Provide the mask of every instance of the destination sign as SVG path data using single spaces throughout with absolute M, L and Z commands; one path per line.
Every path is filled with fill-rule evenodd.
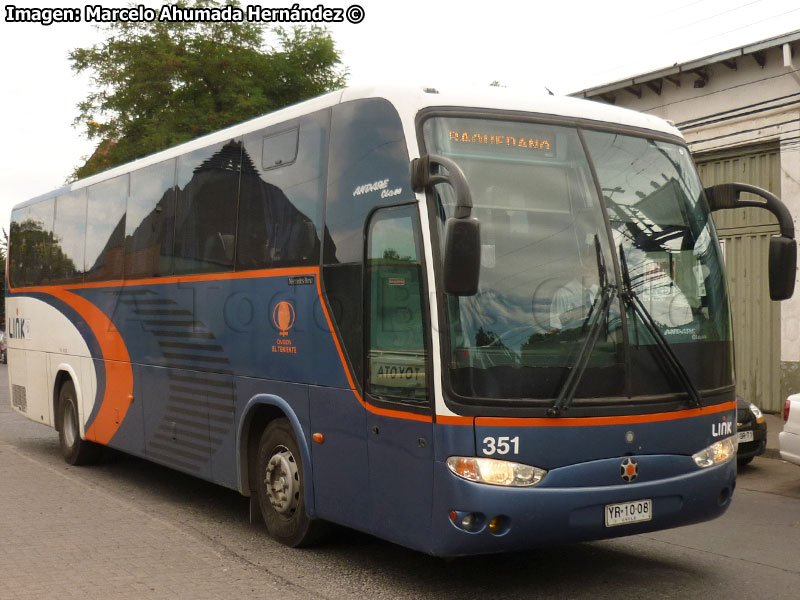
M 549 157 L 553 156 L 555 152 L 555 143 L 552 138 L 542 137 L 531 137 L 527 135 L 511 135 L 488 131 L 454 130 L 449 130 L 449 140 L 454 147 L 461 145 L 475 148 L 482 146 L 489 150 L 502 148 L 505 155 L 509 155 L 509 150 L 527 154 L 536 154 Z

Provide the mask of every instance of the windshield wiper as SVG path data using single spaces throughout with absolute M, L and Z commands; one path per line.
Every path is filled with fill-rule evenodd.
M 625 305 L 631 307 L 640 320 L 651 334 L 655 341 L 661 357 L 661 362 L 679 382 L 688 394 L 692 404 L 697 407 L 703 407 L 702 397 L 699 391 L 692 381 L 683 365 L 650 313 L 646 308 L 637 294 L 633 289 L 622 243 L 619 248 L 620 263 L 622 271 L 623 291 L 622 300 Z
M 603 329 L 602 324 L 616 293 L 615 287 L 606 283 L 596 298 L 590 310 L 590 319 L 586 328 L 587 333 L 576 360 L 555 402 L 547 411 L 547 416 L 559 416 L 563 410 L 567 409 L 573 400 L 579 384 L 600 334 Z
M 607 277 L 607 271 L 603 258 L 598 236 L 595 234 L 595 247 L 600 285 L 600 289 L 589 310 L 587 320 L 583 327 L 587 332 L 575 362 L 553 405 L 547 411 L 548 416 L 559 416 L 563 410 L 567 409 L 572 402 L 595 346 L 602 330 L 602 324 L 608 312 L 616 292 L 616 287 L 610 284 Z

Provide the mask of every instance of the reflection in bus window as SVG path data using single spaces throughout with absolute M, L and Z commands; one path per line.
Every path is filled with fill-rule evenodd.
M 240 170 L 242 161 L 242 145 L 240 140 L 233 140 L 205 148 L 178 157 L 176 226 L 174 256 L 174 273 L 185 274 L 229 271 L 233 269 L 234 261 L 237 203 Z
M 53 223 L 55 198 L 50 198 L 41 202 L 12 212 L 9 246 L 14 248 L 13 257 L 9 257 L 10 282 L 12 287 L 41 285 L 49 283 L 52 247 L 53 243 Z
M 697 341 L 719 342 L 729 340 L 731 336 L 726 286 L 714 230 L 707 212 L 700 202 L 702 188 L 687 151 L 672 144 L 635 137 L 587 131 L 586 139 L 595 164 L 607 206 L 616 245 L 621 248 L 633 291 L 638 295 L 669 341 L 677 343 Z M 641 326 L 631 331 L 638 343 L 653 343 L 641 333 Z
M 126 279 L 142 278 L 167 275 L 171 274 L 171 259 L 174 231 L 175 209 L 175 159 L 146 167 L 131 174 L 131 191 L 126 213 L 126 241 L 125 274 Z
M 426 357 L 422 300 L 421 270 L 417 221 L 412 209 L 407 207 L 380 210 L 375 214 L 369 237 L 369 252 L 367 260 L 370 312 L 369 391 L 375 396 L 417 403 L 426 401 Z
M 428 152 L 453 155 L 469 181 L 474 206 L 472 214 L 480 220 L 481 232 L 480 288 L 476 296 L 448 297 L 452 385 L 458 394 L 468 397 L 497 398 L 556 398 L 583 345 L 593 302 L 597 299 L 602 277 L 614 283 L 613 263 L 596 187 L 578 133 L 566 127 L 529 123 L 460 118 L 434 118 L 424 123 Z M 624 393 L 624 359 L 619 306 L 612 306 L 601 319 L 602 330 L 576 394 L 580 397 L 614 396 Z M 436 189 L 441 215 L 439 239 L 443 239 L 444 217 L 452 214 L 455 199 L 451 187 L 440 185 Z
M 318 264 L 320 256 L 320 234 L 329 112 L 325 110 L 310 115 L 288 130 L 286 124 L 257 131 L 245 136 L 240 196 L 236 260 L 237 270 Z
M 88 203 L 86 237 L 86 262 L 87 268 L 86 281 L 99 281 L 122 280 L 124 273 L 124 249 L 125 215 L 128 192 L 128 174 L 90 186 L 88 190 Z
M 51 255 L 51 272 L 50 279 L 51 283 L 74 283 L 83 281 L 84 265 L 84 238 L 87 219 L 87 204 L 85 190 L 82 189 L 59 196 L 56 200 L 54 228 L 54 245 Z
M 408 150 L 401 119 L 396 109 L 385 99 L 369 98 L 341 104 L 333 107 L 331 125 L 331 146 L 337 150 L 330 155 L 325 218 L 326 229 L 323 253 L 323 276 L 326 294 L 331 307 L 332 316 L 337 326 L 356 378 L 361 382 L 363 377 L 362 367 L 364 354 L 362 272 L 364 245 L 364 224 L 370 211 L 377 206 L 404 201 L 413 197 L 408 181 Z

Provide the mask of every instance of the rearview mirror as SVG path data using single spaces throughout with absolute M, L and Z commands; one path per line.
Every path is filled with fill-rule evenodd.
M 780 236 L 770 238 L 769 255 L 769 287 L 771 300 L 777 301 L 791 298 L 794 290 L 796 275 L 797 247 L 795 240 Z
M 447 219 L 445 226 L 445 245 L 443 265 L 444 292 L 460 296 L 471 296 L 477 293 L 479 280 L 481 251 L 480 234 L 480 224 L 477 218 L 471 217 L 458 219 L 452 217 Z
M 776 216 L 780 230 L 780 235 L 771 237 L 770 241 L 768 266 L 770 298 L 774 300 L 784 300 L 792 297 L 795 283 L 797 252 L 794 236 L 794 223 L 790 212 L 784 203 L 773 194 L 756 186 L 739 183 L 725 183 L 706 188 L 704 191 L 711 211 L 749 207 L 763 208 Z M 761 197 L 763 201 L 742 200 L 740 196 L 742 192 L 748 192 Z
M 443 267 L 443 286 L 446 293 L 461 296 L 475 295 L 478 289 L 481 249 L 479 220 L 471 216 L 472 204 L 471 193 L 467 180 L 459 166 L 449 158 L 437 155 L 427 155 L 411 161 L 411 174 L 412 186 L 415 191 L 427 190 L 438 184 L 443 183 L 450 185 L 456 193 L 456 203 L 453 216 L 447 219 L 445 225 Z M 447 170 L 447 175 L 437 171 L 440 166 Z

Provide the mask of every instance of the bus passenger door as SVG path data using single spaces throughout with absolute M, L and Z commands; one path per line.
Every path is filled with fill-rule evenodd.
M 433 434 L 432 413 L 427 384 L 427 337 L 425 333 L 424 273 L 416 205 L 404 205 L 376 211 L 371 218 L 366 256 L 366 279 L 365 283 L 367 332 L 366 388 L 368 453 L 372 502 L 372 528 L 378 535 L 419 548 L 429 536 L 430 528 L 433 484 Z

